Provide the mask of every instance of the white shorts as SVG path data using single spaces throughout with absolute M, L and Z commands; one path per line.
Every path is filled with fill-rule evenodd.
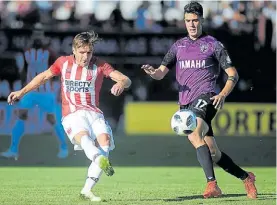
M 104 133 L 108 134 L 110 137 L 110 150 L 113 150 L 115 147 L 112 131 L 112 130 L 108 123 L 104 118 L 103 114 L 92 111 L 86 110 L 78 110 L 75 112 L 70 114 L 63 118 L 62 123 L 64 129 L 66 133 L 72 144 L 76 145 L 74 138 L 74 136 L 80 132 L 85 131 L 89 132 L 89 137 L 91 138 L 93 142 L 95 141 L 97 136 Z M 75 149 L 79 149 L 81 148 L 77 148 Z

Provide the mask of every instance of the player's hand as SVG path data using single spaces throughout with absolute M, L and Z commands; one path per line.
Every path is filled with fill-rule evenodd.
M 141 69 L 143 69 L 147 74 L 151 75 L 155 74 L 156 70 L 156 69 L 151 66 L 147 64 L 146 65 L 142 65 Z
M 222 109 L 225 101 L 226 96 L 219 94 L 217 95 L 216 95 L 209 99 L 213 100 L 213 104 L 216 109 Z
M 23 95 L 23 93 L 20 89 L 19 91 L 11 92 L 7 99 L 8 104 L 12 105 L 15 101 L 20 99 Z
M 111 93 L 116 96 L 118 96 L 123 92 L 125 88 L 123 84 L 121 83 L 116 83 L 116 85 L 115 83 L 111 89 Z

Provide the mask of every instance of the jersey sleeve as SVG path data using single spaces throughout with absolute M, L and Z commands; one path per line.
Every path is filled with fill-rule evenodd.
M 173 67 L 176 62 L 177 46 L 175 42 L 171 47 L 170 49 L 164 57 L 162 62 L 161 65 L 163 65 L 170 69 Z
M 59 75 L 61 74 L 62 64 L 64 63 L 65 57 L 61 56 L 63 57 L 59 57 L 50 67 L 51 72 L 55 75 Z
M 219 63 L 222 69 L 226 69 L 233 66 L 232 63 L 232 62 L 226 49 L 223 44 L 219 41 L 217 41 L 215 45 L 214 55 L 215 57 Z
M 97 68 L 98 67 L 100 68 L 102 73 L 103 73 L 106 78 L 108 78 L 111 72 L 113 72 L 115 70 L 110 64 L 103 60 L 99 58 L 97 58 L 96 61 Z

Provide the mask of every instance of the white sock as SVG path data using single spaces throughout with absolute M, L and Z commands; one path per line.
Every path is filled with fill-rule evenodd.
M 101 155 L 105 156 L 106 157 L 110 156 L 109 155 L 109 146 L 107 145 L 105 146 L 100 146 L 99 150 L 100 150 Z M 99 163 L 100 158 L 98 156 L 97 158 L 96 156 L 95 161 L 98 165 L 100 162 Z
M 100 146 L 100 151 L 101 151 L 103 155 L 108 157 L 109 153 L 109 148 L 111 148 L 107 145 L 103 146 Z
M 83 149 L 88 159 L 91 159 L 89 160 L 93 161 L 97 158 L 98 157 L 96 156 L 101 154 L 100 150 L 96 147 L 91 139 L 87 136 L 82 136 L 81 139 L 81 146 Z
M 102 173 L 102 171 L 98 165 L 94 162 L 92 162 L 88 169 L 88 176 L 86 180 L 85 184 L 81 192 L 84 193 L 90 192 L 93 187 L 95 186 L 99 179 Z

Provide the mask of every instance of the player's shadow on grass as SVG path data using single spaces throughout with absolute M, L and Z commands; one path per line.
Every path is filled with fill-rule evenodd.
M 203 196 L 204 195 L 194 195 L 190 196 L 184 196 L 178 197 L 174 199 L 165 199 L 163 200 L 167 202 L 174 201 L 182 201 L 189 200 L 200 199 L 204 199 Z M 245 194 L 225 194 L 221 196 L 219 197 L 221 198 L 237 197 L 245 196 Z
M 272 199 L 276 200 L 276 195 L 277 197 L 276 193 L 274 194 L 258 194 L 258 196 L 257 200 L 271 200 L 269 199 L 274 200 Z
M 122 199 L 118 199 L 114 201 L 148 201 L 146 202 L 152 201 L 156 201 L 173 202 L 177 202 L 189 200 L 193 200 L 197 199 L 210 200 L 208 199 L 204 199 L 203 196 L 204 195 L 193 195 L 189 196 L 181 196 L 176 198 L 170 199 L 160 199 L 155 198 L 151 199 L 128 199 L 130 200 Z M 247 201 L 246 194 L 225 194 L 217 198 L 219 199 L 223 199 L 223 201 L 235 202 L 236 201 L 240 201 L 243 199 L 236 199 L 234 198 L 243 197 L 244 197 Z M 276 194 L 258 194 L 258 198 L 255 200 L 276 200 Z M 109 200 L 106 200 L 102 202 L 109 202 Z M 248 199 L 251 200 L 253 199 Z
M 200 199 L 204 199 L 203 196 L 204 195 L 193 195 L 191 196 L 184 196 L 178 197 L 174 199 L 164 199 L 165 202 L 172 202 L 189 200 Z M 276 199 L 276 194 L 258 194 L 258 196 L 257 200 L 271 200 Z M 225 194 L 219 197 L 220 198 L 229 198 L 242 197 L 246 197 L 246 194 Z M 235 200 L 227 200 L 230 201 L 237 201 Z M 238 201 L 240 201 L 239 199 Z

